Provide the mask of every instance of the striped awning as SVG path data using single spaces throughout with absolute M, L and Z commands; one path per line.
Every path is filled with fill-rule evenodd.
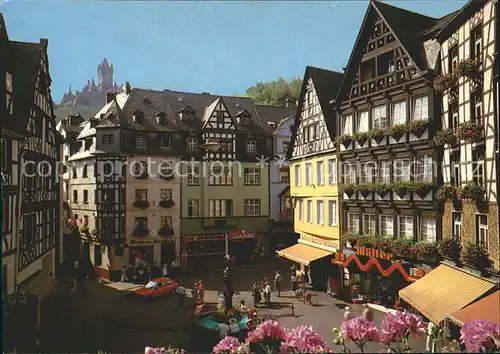
M 300 243 L 299 243 L 282 250 L 276 252 L 280 256 L 305 265 L 309 265 L 309 263 L 319 259 L 333 254 L 333 252 Z
M 436 324 L 440 324 L 449 314 L 452 314 L 471 303 L 495 287 L 495 284 L 462 270 L 442 264 L 419 280 L 399 291 L 399 295 L 402 299 Z
M 26 281 L 21 285 L 21 289 L 28 294 L 35 296 L 41 297 L 45 297 L 58 294 L 64 292 L 65 288 L 63 284 L 54 278 L 50 276 L 46 275 L 42 273 L 39 273 L 34 276 Z

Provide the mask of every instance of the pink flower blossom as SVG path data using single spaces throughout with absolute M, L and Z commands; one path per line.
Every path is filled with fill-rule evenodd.
M 379 341 L 385 344 L 389 344 L 391 342 L 401 341 L 405 335 L 424 333 L 426 328 L 425 324 L 419 316 L 407 313 L 397 311 L 394 313 L 388 313 L 382 322 L 381 327 L 382 334 L 380 336 Z
M 145 347 L 145 354 L 160 354 L 164 352 L 165 352 L 165 348 L 163 347 Z
M 461 330 L 461 335 L 460 339 L 462 343 L 466 346 L 467 352 L 479 352 L 483 346 L 488 345 L 489 338 L 490 336 L 495 337 L 500 335 L 500 324 L 487 321 L 483 320 L 478 320 L 465 323 Z
M 359 341 L 357 340 L 366 341 L 378 341 L 378 330 L 374 323 L 368 320 L 363 317 L 357 317 L 344 322 L 343 322 L 340 329 L 343 337 L 346 340 L 350 340 Z
M 300 326 L 288 332 L 286 335 L 285 341 L 281 344 L 281 353 L 334 353 L 328 348 L 327 348 L 326 344 L 322 337 L 317 333 L 313 331 L 312 327 L 306 326 Z
M 283 328 L 275 321 L 265 321 L 257 326 L 255 330 L 248 333 L 248 339 L 247 337 L 249 343 L 258 343 L 265 339 L 269 338 L 273 339 L 286 340 L 286 334 Z
M 240 346 L 240 343 L 238 339 L 234 337 L 229 336 L 224 338 L 213 348 L 213 353 L 218 354 L 237 354 Z

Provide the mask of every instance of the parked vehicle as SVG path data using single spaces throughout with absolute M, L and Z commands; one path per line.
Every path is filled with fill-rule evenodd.
M 148 298 L 154 298 L 170 294 L 174 294 L 176 290 L 179 286 L 179 284 L 169 278 L 165 277 L 156 278 L 151 280 L 143 287 L 135 291 L 134 293 L 143 297 Z

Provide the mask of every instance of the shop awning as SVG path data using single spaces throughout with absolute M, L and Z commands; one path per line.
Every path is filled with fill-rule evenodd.
M 64 285 L 53 277 L 46 275 L 42 273 L 38 273 L 31 278 L 26 281 L 21 285 L 21 289 L 28 294 L 35 296 L 41 297 L 45 297 L 63 292 L 65 289 Z
M 311 246 L 300 243 L 297 244 L 282 250 L 276 252 L 280 256 L 302 264 L 307 265 L 311 262 L 316 260 L 334 254 L 332 252 Z
M 494 284 L 485 280 L 455 268 L 442 264 L 419 280 L 399 291 L 399 295 L 402 299 L 436 324 L 440 324 L 448 315 L 461 309 L 469 304 L 493 288 Z
M 450 320 L 461 326 L 465 323 L 476 320 L 487 320 L 494 323 L 500 323 L 500 290 L 498 290 L 493 293 L 479 300 L 448 316 Z

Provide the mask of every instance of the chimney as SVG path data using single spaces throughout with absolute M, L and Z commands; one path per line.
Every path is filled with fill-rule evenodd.
M 125 93 L 126 94 L 130 94 L 131 88 L 130 84 L 127 80 L 123 86 L 123 90 Z
M 115 93 L 113 92 L 110 92 L 106 93 L 106 103 L 109 103 L 113 101 L 115 97 Z

